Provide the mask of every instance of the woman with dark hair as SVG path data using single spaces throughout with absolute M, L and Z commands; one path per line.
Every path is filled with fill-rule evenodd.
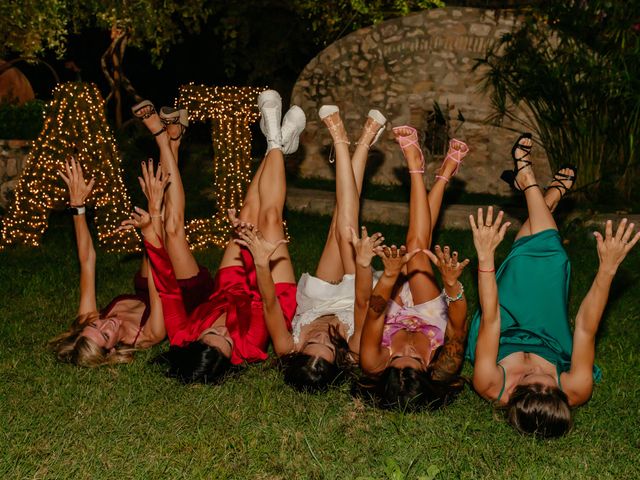
M 327 126 L 334 142 L 336 171 L 336 203 L 325 246 L 314 276 L 304 273 L 298 282 L 297 309 L 292 322 L 292 328 L 287 328 L 277 312 L 273 315 L 266 311 L 269 302 L 273 303 L 273 293 L 267 269 L 259 266 L 269 264 L 270 245 L 260 232 L 249 228 L 244 230 L 240 240 L 253 254 L 259 279 L 258 284 L 264 301 L 266 322 L 286 383 L 301 391 L 317 392 L 324 391 L 331 385 L 349 377 L 344 373 L 354 365 L 359 349 L 361 328 L 364 317 L 362 310 L 355 306 L 355 260 L 350 231 L 358 225 L 359 197 L 369 148 L 381 134 L 386 119 L 376 110 L 370 111 L 352 160 L 349 153 L 349 141 L 337 106 L 330 105 L 320 108 L 320 117 Z M 379 233 L 364 239 L 370 251 L 384 240 Z
M 463 288 L 458 279 L 469 260 L 458 262 L 458 252 L 450 252 L 449 247 L 435 247 L 435 254 L 427 250 L 431 244 L 433 229 L 438 217 L 446 184 L 457 171 L 469 148 L 462 142 L 454 139 L 450 141 L 449 150 L 431 191 L 427 193 L 423 179 L 424 161 L 416 130 L 405 126 L 392 129 L 406 157 L 411 179 L 409 218 L 406 247 L 386 247 L 380 252 L 385 268 L 373 291 L 362 289 L 362 298 L 357 299 L 368 306 L 360 346 L 360 363 L 364 376 L 356 388 L 359 393 L 367 395 L 379 407 L 415 410 L 426 407 L 433 409 L 451 402 L 464 386 L 458 374 L 464 359 L 464 344 L 466 337 L 466 318 L 467 306 Z M 441 291 L 436 281 L 429 257 L 440 272 L 444 286 Z M 361 275 L 368 279 L 363 283 L 370 285 L 368 269 L 358 267 L 356 274 L 357 284 Z
M 525 194 L 529 217 L 518 233 L 510 253 L 496 272 L 493 253 L 504 237 L 508 223 L 502 224 L 503 211 L 493 218 L 493 209 L 489 207 L 486 218 L 480 208 L 476 220 L 470 216 L 474 242 L 478 255 L 478 277 L 480 308 L 471 322 L 467 353 L 474 365 L 473 384 L 476 391 L 484 398 L 505 407 L 507 419 L 519 432 L 545 437 L 560 437 L 571 429 L 571 409 L 588 401 L 600 372 L 594 365 L 596 335 L 617 268 L 640 237 L 640 232 L 632 237 L 634 225 L 622 219 L 614 236 L 612 222 L 607 220 L 604 239 L 600 233 L 594 232 L 600 264 L 594 281 L 578 311 L 572 340 L 568 316 L 568 300 L 570 265 L 551 212 L 567 190 L 574 185 L 576 171 L 575 167 L 564 167 L 558 172 L 544 196 L 537 184 L 528 156 L 532 145 L 531 134 L 522 134 L 512 149 L 514 170 L 502 176 Z
M 145 257 L 134 279 L 136 294 L 121 295 L 113 299 L 106 308 L 98 311 L 96 303 L 95 278 L 96 255 L 85 216 L 85 201 L 91 192 L 95 180 L 85 181 L 80 163 L 71 158 L 65 164 L 65 170 L 59 173 L 69 189 L 71 211 L 73 215 L 80 268 L 80 299 L 77 317 L 68 331 L 52 339 L 49 344 L 60 361 L 86 367 L 132 362 L 135 350 L 149 347 L 163 340 L 166 335 L 160 302 L 152 282 L 148 278 L 148 269 Z M 146 180 L 144 192 L 149 204 L 148 208 L 152 215 L 159 215 L 168 178 L 153 174 L 153 164 L 142 166 L 143 175 Z
M 184 230 L 184 221 L 181 216 L 173 227 L 166 223 L 167 233 L 177 234 L 183 246 L 182 257 L 178 259 L 169 248 L 169 239 L 165 242 L 151 231 L 144 236 L 154 282 L 161 297 L 166 329 L 172 347 L 162 358 L 169 366 L 168 374 L 185 382 L 219 383 L 233 365 L 264 360 L 267 356 L 268 332 L 265 325 L 262 302 L 256 283 L 256 269 L 249 251 L 232 241 L 228 242 L 215 279 L 212 293 L 189 314 L 185 309 L 185 300 L 181 294 L 176 278 L 177 269 L 190 262 L 193 267 L 197 266 L 187 245 Z M 267 133 L 268 151 L 249 187 L 238 220 L 231 211 L 236 227 L 245 222 L 258 225 L 276 245 L 270 275 L 275 283 L 277 309 L 281 312 L 284 326 L 289 325 L 295 309 L 295 278 L 284 240 L 282 213 L 286 191 L 283 151 L 294 151 L 305 122 L 304 113 L 297 107 L 291 107 L 280 126 L 280 98 L 277 92 L 267 91 L 259 96 L 259 105 L 263 118 L 261 128 Z M 175 202 L 184 207 L 184 196 L 180 176 L 174 160 L 167 158 L 172 180 L 169 189 L 176 188 Z M 277 139 L 270 134 L 278 132 Z M 134 221 L 124 225 L 135 225 Z

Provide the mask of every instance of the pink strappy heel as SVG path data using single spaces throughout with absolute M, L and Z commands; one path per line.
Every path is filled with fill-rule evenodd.
M 416 129 L 410 126 L 405 125 L 403 126 L 394 127 L 392 130 L 396 136 L 396 139 L 400 147 L 404 152 L 408 147 L 413 146 L 418 149 L 421 159 L 421 168 L 417 170 L 409 170 L 410 174 L 424 174 L 425 163 L 424 156 L 421 148 L 418 142 L 418 135 Z M 397 133 L 402 129 L 408 129 L 412 132 L 409 135 L 401 136 Z
M 443 161 L 440 167 L 441 172 L 447 160 L 451 160 L 457 163 L 456 167 L 450 177 L 446 177 L 442 175 L 436 175 L 435 178 L 437 179 L 441 179 L 448 183 L 450 179 L 457 174 L 463 162 L 463 158 L 467 155 L 469 148 L 466 143 L 456 139 L 451 139 L 449 142 L 449 147 L 447 155 Z

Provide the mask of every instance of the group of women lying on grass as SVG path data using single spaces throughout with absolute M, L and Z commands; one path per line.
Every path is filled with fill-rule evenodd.
M 624 219 L 615 230 L 610 220 L 603 235 L 595 233 L 600 264 L 592 286 L 579 308 L 572 336 L 568 318 L 569 261 L 551 214 L 575 181 L 576 169 L 568 166 L 558 172 L 545 192 L 538 186 L 530 163 L 531 136 L 523 133 L 512 149 L 514 168 L 502 176 L 525 195 L 529 216 L 517 234 L 512 250 L 496 272 L 494 253 L 510 224 L 490 207 L 469 218 L 478 259 L 479 308 L 468 325 L 466 297 L 459 277 L 467 265 L 452 248 L 431 245 L 446 186 L 458 170 L 469 147 L 454 139 L 429 193 L 423 181 L 424 160 L 415 128 L 404 126 L 392 129 L 408 164 L 411 181 L 409 224 L 405 246 L 385 245 L 382 233 L 369 234 L 358 222 L 359 198 L 369 149 L 383 131 L 386 119 L 378 110 L 370 110 L 352 156 L 349 139 L 336 106 L 323 106 L 318 113 L 334 139 L 337 203 L 315 274 L 304 273 L 296 284 L 282 221 L 286 190 L 284 154 L 295 151 L 306 121 L 303 111 L 294 105 L 282 118 L 280 96 L 272 90 L 259 95 L 260 126 L 269 147 L 249 187 L 241 210 L 228 212 L 234 229 L 215 277 L 195 260 L 187 242 L 184 225 L 185 198 L 177 162 L 180 142 L 188 121 L 186 111 L 163 107 L 159 115 L 147 100 L 133 109 L 154 136 L 160 151 L 159 165 L 143 161 L 140 183 L 148 202 L 147 211 L 137 207 L 121 228 L 140 228 L 147 253 L 134 279 L 136 294 L 116 297 L 105 309 L 97 310 L 95 290 L 95 254 L 82 207 L 94 183 L 84 179 L 81 166 L 71 158 L 59 174 L 69 187 L 81 272 L 81 295 L 78 314 L 70 330 L 50 341 L 59 360 L 85 366 L 131 362 L 133 352 L 169 339 L 170 349 L 160 356 L 170 376 L 185 382 L 219 383 L 236 366 L 267 359 L 270 340 L 286 383 L 301 391 L 316 392 L 353 378 L 353 391 L 383 408 L 434 409 L 450 403 L 465 386 L 460 373 L 465 355 L 474 363 L 472 385 L 480 396 L 504 408 L 509 422 L 520 431 L 547 437 L 563 435 L 572 426 L 570 409 L 588 401 L 599 372 L 594 365 L 595 338 L 616 269 L 640 237 Z M 381 257 L 384 271 L 372 270 L 373 257 Z

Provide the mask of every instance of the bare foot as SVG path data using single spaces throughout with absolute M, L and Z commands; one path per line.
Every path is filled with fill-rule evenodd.
M 401 147 L 410 172 L 413 171 L 417 172 L 424 169 L 424 164 L 423 155 L 418 143 L 418 139 L 417 132 L 412 128 L 405 126 L 400 127 L 395 127 L 393 130 L 396 140 Z

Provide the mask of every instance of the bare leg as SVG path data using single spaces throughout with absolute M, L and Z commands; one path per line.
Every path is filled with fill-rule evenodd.
M 260 205 L 259 190 L 259 183 L 265 164 L 264 159 L 255 174 L 247 190 L 242 208 L 238 216 L 239 220 L 245 222 L 258 225 Z M 219 268 L 234 266 L 240 266 L 244 264 L 241 257 L 241 250 L 239 246 L 230 239 L 225 249 Z
M 326 281 L 334 283 L 340 281 L 345 273 L 344 267 L 342 261 L 335 261 L 341 256 L 337 232 L 337 204 L 333 211 L 332 220 L 326 242 L 316 270 L 316 276 Z M 359 202 L 363 181 L 369 151 L 369 147 L 381 125 L 369 118 L 368 118 L 351 161 L 351 165 L 355 182 Z M 358 223 L 358 218 L 356 217 L 353 222 L 356 226 Z
M 437 223 L 441 209 L 444 192 L 448 182 L 446 179 L 450 179 L 453 175 L 455 170 L 459 167 L 458 163 L 450 158 L 450 154 L 453 158 L 464 157 L 464 153 L 458 153 L 468 151 L 468 147 L 460 142 L 450 144 L 446 159 L 444 162 L 440 172 L 436 175 L 436 180 L 431 190 L 428 194 L 429 205 L 431 217 L 432 231 Z
M 431 243 L 432 227 L 431 210 L 423 178 L 421 173 L 410 173 L 411 182 L 410 205 L 409 209 L 410 214 L 406 245 L 409 252 L 417 249 L 428 249 Z M 436 298 L 440 293 L 430 262 L 427 256 L 423 254 L 418 254 L 411 259 L 407 265 L 407 274 L 412 295 L 415 304 L 419 304 Z M 422 160 L 417 146 L 411 146 L 403 150 L 409 170 L 421 170 Z M 397 128 L 393 131 L 400 136 L 406 136 L 412 134 L 410 129 Z
M 177 279 L 191 278 L 199 273 L 199 267 L 189 248 L 184 227 L 185 196 L 180 174 L 174 154 L 179 149 L 179 142 L 174 142 L 173 150 L 170 144 L 169 134 L 165 131 L 155 137 L 160 153 L 160 162 L 164 175 L 170 175 L 170 182 L 165 195 L 164 217 L 165 239 L 165 245 L 173 266 Z M 163 126 L 157 113 L 143 120 L 151 132 L 157 132 Z M 175 127 L 180 128 L 176 124 L 169 127 Z
M 527 226 L 529 235 L 535 234 L 548 229 L 553 229 L 557 230 L 557 226 L 549 208 L 540 189 L 537 185 L 535 176 L 531 166 L 524 162 L 518 162 L 518 167 L 524 167 L 519 170 L 516 179 L 517 183 L 524 192 L 527 203 L 529 217 Z M 516 149 L 515 154 L 516 158 L 522 158 L 526 152 L 520 149 Z M 532 143 L 531 139 L 524 138 L 521 141 L 524 145 Z M 520 231 L 517 236 L 522 236 Z
M 560 191 L 556 188 L 548 188 L 544 195 L 545 202 L 551 213 L 554 212 L 562 197 Z M 516 240 L 522 237 L 532 235 L 529 218 L 527 218 L 516 235 Z M 570 189 L 573 182 L 567 181 L 562 181 L 566 188 Z M 570 169 L 561 169 L 560 173 L 568 175 L 572 173 Z
M 268 241 L 274 242 L 285 238 L 282 215 L 286 196 L 286 180 L 283 153 L 278 147 L 269 150 L 263 162 L 263 168 L 259 178 L 258 187 L 260 205 L 258 219 L 258 227 Z M 295 283 L 295 277 L 288 249 L 286 244 L 281 244 L 272 255 L 271 264 L 271 272 L 274 283 Z

